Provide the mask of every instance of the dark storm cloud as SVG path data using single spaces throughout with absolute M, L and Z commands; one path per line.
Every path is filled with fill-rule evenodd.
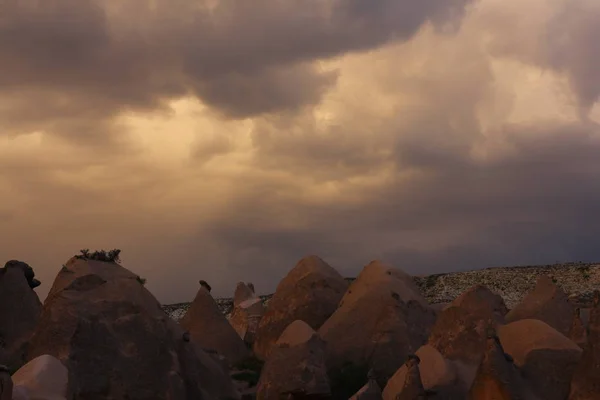
M 600 232 L 600 223 L 594 216 L 600 214 L 600 163 L 597 156 L 600 152 L 599 126 L 571 124 L 559 126 L 508 126 L 506 136 L 513 146 L 513 153 L 498 161 L 476 162 L 465 158 L 451 165 L 436 158 L 427 158 L 418 162 L 419 169 L 425 167 L 429 173 L 407 181 L 399 179 L 369 192 L 359 204 L 308 204 L 301 199 L 284 202 L 273 192 L 242 196 L 232 206 L 232 225 L 220 224 L 210 229 L 210 234 L 222 242 L 224 247 L 235 249 L 261 249 L 250 259 L 245 259 L 230 267 L 242 269 L 251 264 L 255 273 L 274 274 L 284 266 L 290 268 L 296 260 L 307 253 L 314 252 L 331 259 L 346 275 L 355 273 L 362 264 L 378 256 L 416 274 L 513 264 L 550 263 L 559 261 L 600 260 L 600 252 L 594 241 Z M 284 214 L 303 222 L 292 229 L 281 223 Z M 244 215 L 254 215 L 252 219 L 244 219 Z M 405 166 L 399 166 L 398 176 Z
M 163 109 L 167 100 L 193 93 L 225 115 L 236 118 L 293 109 L 318 102 L 324 90 L 335 83 L 335 73 L 318 71 L 309 61 L 373 48 L 395 39 L 408 39 L 427 20 L 443 23 L 457 16 L 469 0 L 390 1 L 340 0 L 322 2 L 222 0 L 211 10 L 199 3 L 161 0 L 152 4 L 142 0 L 124 4 L 91 0 L 49 0 L 41 2 L 11 0 L 0 3 L 0 113 L 3 133 L 46 130 L 72 137 L 94 138 L 122 131 L 112 123 L 112 117 L 125 110 Z

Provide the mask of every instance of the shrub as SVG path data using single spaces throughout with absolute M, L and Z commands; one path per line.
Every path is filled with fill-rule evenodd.
M 90 253 L 90 249 L 80 249 L 80 254 L 75 256 L 76 258 L 80 259 L 89 260 L 93 260 L 105 262 L 118 263 L 120 262 L 120 257 L 121 249 L 115 249 L 108 251 L 103 250 L 95 251 Z

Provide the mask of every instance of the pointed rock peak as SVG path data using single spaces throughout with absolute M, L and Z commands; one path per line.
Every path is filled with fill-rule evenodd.
M 537 296 L 544 295 L 550 297 L 557 293 L 558 293 L 566 298 L 566 294 L 564 292 L 553 280 L 550 276 L 546 275 L 542 275 L 537 279 L 536 284 L 534 288 L 530 293 L 535 293 L 539 295 Z
M 290 273 L 291 274 L 295 272 L 301 275 L 305 275 L 313 273 L 316 273 L 328 276 L 332 276 L 338 277 L 343 279 L 337 270 L 330 266 L 329 264 L 319 257 L 315 255 L 310 255 L 302 258 L 296 265 Z
M 285 329 L 275 344 L 280 347 L 284 346 L 291 347 L 305 343 L 309 341 L 316 333 L 314 329 L 310 327 L 307 323 L 301 320 L 295 320 Z
M 474 314 L 480 315 L 484 314 L 485 315 L 492 314 L 497 321 L 502 322 L 504 317 L 508 313 L 508 309 L 505 304 L 503 298 L 499 295 L 493 292 L 485 286 L 480 284 L 477 284 L 463 293 L 452 302 L 451 306 L 458 306 Z
M 476 377 L 470 390 L 468 398 L 473 400 L 482 399 L 500 399 L 504 400 L 519 399 L 536 399 L 527 383 L 522 377 L 515 365 L 511 362 L 511 358 L 506 356 L 504 352 L 497 336 L 491 335 L 486 340 L 486 351 L 477 371 Z
M 419 367 L 420 360 L 418 356 L 414 355 L 409 355 L 405 364 L 407 368 L 404 384 L 400 393 L 396 395 L 396 400 L 418 400 L 426 398 L 426 393 L 421 378 Z
M 530 291 L 527 294 L 520 303 L 515 306 L 506 316 L 506 322 L 512 322 L 523 319 L 537 319 L 543 321 L 557 330 L 564 335 L 568 335 L 571 328 L 574 307 L 569 301 L 568 297 L 562 289 L 554 283 L 549 276 L 543 275 L 538 279 L 535 287 Z
M 249 282 L 247 282 L 246 285 L 252 292 L 254 295 L 255 293 L 255 288 L 253 283 Z
M 29 286 L 33 289 L 41 285 L 41 282 L 35 278 L 35 274 L 33 269 L 31 266 L 24 262 L 16 260 L 11 260 L 7 262 L 4 267 L 4 271 L 10 268 L 16 268 L 21 270 L 27 280 Z
M 493 332 L 489 331 L 486 340 L 486 350 L 482 364 L 484 364 L 487 366 L 491 366 L 500 362 L 506 361 L 505 354 L 498 336 Z
M 361 276 L 363 273 L 368 274 L 384 274 L 401 280 L 410 279 L 412 280 L 412 276 L 401 269 L 394 266 L 386 262 L 379 260 L 373 260 L 362 269 Z
M 190 334 L 191 341 L 200 345 L 205 349 L 211 349 L 215 350 L 226 358 L 228 362 L 234 364 L 245 357 L 248 351 L 242 339 L 221 311 L 217 303 L 205 285 L 201 285 L 195 297 L 187 311 L 179 322 L 180 326 Z
M 242 282 L 238 282 L 234 294 L 233 303 L 234 307 L 238 306 L 241 303 L 247 300 L 251 299 L 255 297 L 253 290 L 248 287 L 246 283 Z
M 308 256 L 299 261 L 296 265 L 279 283 L 258 326 L 256 337 L 253 347 L 254 352 L 258 358 L 263 359 L 267 358 L 271 350 L 285 329 L 293 322 L 298 319 L 302 320 L 315 329 L 319 329 L 323 324 L 336 310 L 342 297 L 348 288 L 348 284 L 338 272 L 324 261 L 315 256 Z
M 370 369 L 367 376 L 369 381 L 356 393 L 349 400 L 382 400 L 382 391 L 378 383 L 377 384 L 375 373 L 373 369 Z
M 376 380 L 377 378 L 376 374 L 374 369 L 370 368 L 367 375 L 368 380 Z
M 210 285 L 204 280 L 199 280 L 199 284 L 201 288 L 205 289 L 206 291 L 210 293 L 212 289 Z
M 384 286 L 387 286 L 391 297 L 398 301 L 402 301 L 406 303 L 412 300 L 420 304 L 424 307 L 428 307 L 428 303 L 423 297 L 413 279 L 410 275 L 403 271 L 379 260 L 374 260 L 365 266 L 358 276 L 353 282 L 343 301 L 362 296 L 366 292 L 374 291 L 378 293 L 384 293 Z

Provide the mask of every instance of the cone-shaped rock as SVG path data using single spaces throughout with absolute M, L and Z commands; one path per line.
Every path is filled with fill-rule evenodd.
M 501 296 L 492 292 L 486 287 L 482 285 L 475 285 L 455 299 L 451 304 L 452 306 L 459 307 L 471 314 L 481 316 L 486 318 L 490 318 L 499 323 L 503 323 L 508 310 Z
M 248 355 L 249 351 L 241 338 L 219 308 L 216 302 L 210 293 L 205 287 L 201 286 L 189 308 L 179 323 L 190 334 L 191 340 L 203 348 L 215 351 L 224 356 L 230 364 L 234 364 Z
M 45 302 L 40 321 L 28 348 L 29 361 L 44 354 L 53 355 L 64 364 L 69 372 L 67 400 L 106 399 L 155 400 L 239 398 L 239 394 L 234 388 L 231 379 L 216 360 L 191 342 L 183 341 L 183 329 L 166 315 L 158 302 L 138 280 L 138 276 L 117 264 L 83 259 L 74 257 L 60 271 Z
M 423 345 L 415 354 L 420 360 L 419 367 L 421 380 L 425 390 L 434 390 L 439 398 L 451 399 L 456 398 L 464 399 L 467 390 L 463 388 L 456 388 L 457 374 L 454 365 L 443 357 L 436 349 L 429 345 Z M 405 364 L 391 377 L 384 388 L 383 395 L 383 400 L 394 400 L 397 393 L 401 392 L 408 370 L 407 364 Z
M 278 285 L 259 324 L 254 344 L 254 351 L 257 357 L 264 359 L 268 358 L 271 348 L 288 325 L 296 320 L 303 320 L 316 331 L 336 309 L 348 285 L 339 273 L 320 258 L 315 256 L 309 256 L 302 259 L 287 275 Z
M 425 400 L 427 395 L 421 380 L 419 363 L 420 359 L 416 356 L 410 356 L 405 364 L 406 372 L 401 390 L 393 397 L 397 400 Z
M 369 371 L 368 382 L 356 393 L 349 400 L 382 400 L 382 393 L 381 389 L 374 376 L 374 371 Z
M 234 293 L 233 302 L 233 308 L 237 307 L 241 303 L 250 299 L 253 299 L 257 297 L 254 292 L 246 283 L 242 282 L 238 282 Z
M 406 357 L 418 349 L 426 340 L 430 329 L 435 319 L 435 313 L 430 309 L 410 276 L 400 270 L 378 261 L 374 261 L 367 265 L 348 289 L 335 313 L 325 323 L 318 332 L 327 343 L 327 358 L 328 368 L 335 370 L 349 362 L 358 366 L 362 365 L 374 370 L 380 384 L 384 384 L 402 364 Z
M 585 346 L 581 359 L 575 370 L 571 384 L 571 388 L 569 400 L 583 400 L 600 399 L 600 302 L 600 292 L 594 291 L 594 297 L 593 306 L 590 313 L 587 342 Z
M 513 365 L 511 360 L 504 352 L 499 340 L 496 336 L 490 335 L 486 341 L 486 349 L 468 396 L 469 400 L 485 400 L 489 399 L 498 400 L 540 400 L 531 392 L 518 369 Z
M 552 282 L 551 278 L 544 275 L 539 278 L 533 290 L 527 294 L 521 302 L 506 315 L 506 322 L 512 322 L 523 319 L 536 319 L 541 320 L 557 330 L 564 335 L 568 336 L 571 328 L 574 309 L 573 305 L 568 301 L 568 297 L 562 289 Z
M 528 381 L 540 398 L 547 400 L 562 400 L 568 398 L 571 378 L 582 354 L 581 348 L 558 331 L 542 321 L 534 319 L 524 319 L 504 325 L 498 328 L 498 335 L 505 352 L 512 356 L 514 362 L 527 377 Z
M 238 334 L 247 345 L 253 345 L 256 333 L 260 320 L 264 314 L 264 307 L 261 299 L 255 294 L 253 289 L 245 283 L 239 281 L 234 294 L 233 309 L 229 318 L 230 323 Z
M 464 375 L 468 375 L 472 379 L 478 365 L 485 350 L 487 329 L 503 322 L 503 315 L 507 310 L 501 297 L 495 294 L 482 285 L 476 285 L 468 290 L 456 299 L 439 314 L 428 341 L 428 343 L 438 350 L 444 357 L 450 360 L 455 360 L 463 364 Z M 462 377 L 467 387 L 471 385 L 466 376 Z
M 283 333 L 280 338 L 273 347 L 270 355 L 263 367 L 257 389 L 257 400 L 278 400 L 287 394 L 294 398 L 299 396 L 310 398 L 326 397 L 330 396 L 330 388 L 324 358 L 324 343 L 310 326 L 302 321 L 294 321 Z
M 42 310 L 42 304 L 29 281 L 33 279 L 33 270 L 27 264 L 16 261 L 9 261 L 4 268 L 0 268 L 0 364 L 5 364 L 13 371 L 24 364 L 25 348 L 39 320 Z
M 13 400 L 44 399 L 50 399 L 55 400 L 66 399 L 68 384 L 68 369 L 56 358 L 49 355 L 42 355 L 30 361 L 22 367 L 13 375 L 14 393 Z

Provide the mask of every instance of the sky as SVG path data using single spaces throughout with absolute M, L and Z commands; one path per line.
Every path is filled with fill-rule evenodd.
M 238 281 L 252 281 L 259 293 L 269 293 L 302 256 L 316 253 L 346 276 L 355 276 L 366 263 L 377 258 L 417 275 L 501 266 L 600 260 L 600 2 L 594 0 L 63 0 L 0 0 L 0 262 L 17 259 L 30 263 L 43 285 L 35 290 L 43 300 L 61 266 L 81 249 L 122 249 L 122 264 L 148 280 L 146 285 L 163 304 L 192 300 L 201 278 L 209 282 L 216 296 L 231 296 Z

